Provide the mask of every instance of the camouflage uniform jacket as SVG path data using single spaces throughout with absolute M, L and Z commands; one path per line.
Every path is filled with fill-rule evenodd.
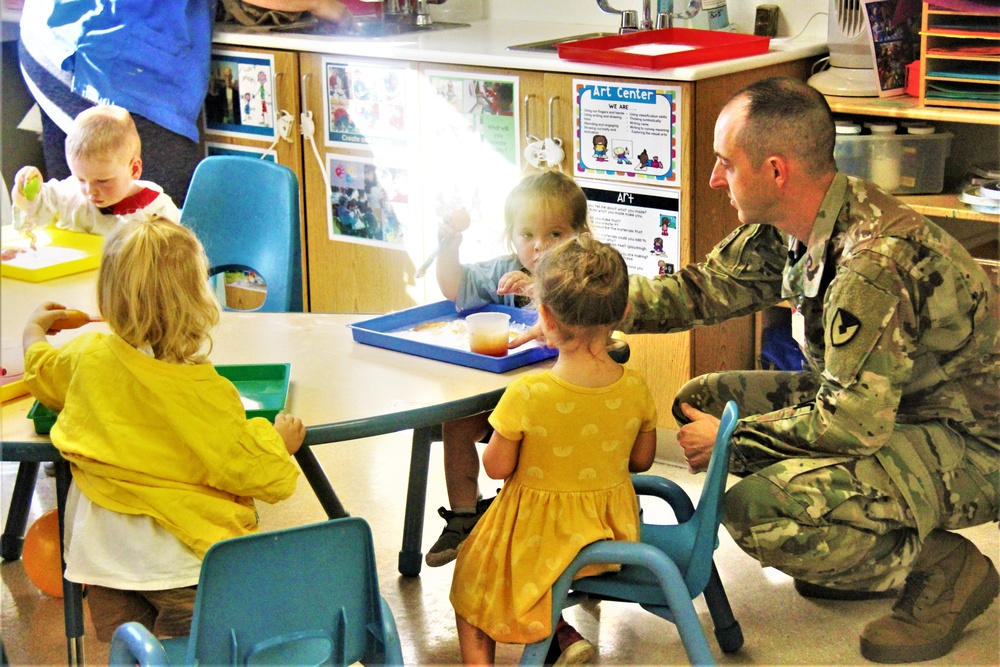
M 649 278 L 631 275 L 631 313 L 624 326 L 627 332 L 677 332 L 757 311 L 788 298 L 805 318 L 806 355 L 812 370 L 820 374 L 821 386 L 814 401 L 742 419 L 734 437 L 733 473 L 748 474 L 783 458 L 877 457 L 907 499 L 923 535 L 931 529 L 937 500 L 932 479 L 966 459 L 984 474 L 1000 468 L 1000 295 L 966 250 L 933 223 L 866 181 L 837 174 L 823 201 L 807 245 L 792 239 L 791 249 L 774 226 L 742 225 L 715 247 L 703 263 L 688 266 L 672 275 Z M 947 443 L 891 437 L 898 424 L 918 424 L 930 421 L 944 422 L 960 436 Z

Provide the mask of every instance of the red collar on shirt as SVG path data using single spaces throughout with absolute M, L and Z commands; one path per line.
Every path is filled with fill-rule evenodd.
M 123 199 L 114 205 L 99 209 L 102 213 L 110 215 L 128 215 L 144 208 L 151 204 L 159 195 L 159 192 L 150 188 L 144 188 L 137 193 Z

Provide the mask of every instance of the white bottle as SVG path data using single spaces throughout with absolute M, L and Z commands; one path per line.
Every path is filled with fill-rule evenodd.
M 872 133 L 870 163 L 870 180 L 887 192 L 896 192 L 900 187 L 900 171 L 901 143 L 894 138 L 897 127 L 895 123 L 872 123 L 868 126 Z

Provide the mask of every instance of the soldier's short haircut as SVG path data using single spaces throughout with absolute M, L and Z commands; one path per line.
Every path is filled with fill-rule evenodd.
M 835 127 L 829 105 L 823 95 L 802 81 L 787 77 L 774 77 L 757 81 L 734 94 L 730 101 L 746 100 L 746 118 L 743 128 L 736 140 L 754 166 L 759 166 L 768 155 L 778 154 L 797 159 L 807 166 L 811 175 L 819 176 L 835 169 L 834 157 Z

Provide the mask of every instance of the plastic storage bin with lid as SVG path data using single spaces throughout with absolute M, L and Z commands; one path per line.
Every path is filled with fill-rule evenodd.
M 939 193 L 943 190 L 945 163 L 948 156 L 953 135 L 947 132 L 935 132 L 933 126 L 916 124 L 900 129 L 892 122 L 874 122 L 867 125 L 867 135 L 856 123 L 838 121 L 834 155 L 838 169 L 847 174 L 869 180 L 888 192 L 902 195 Z

